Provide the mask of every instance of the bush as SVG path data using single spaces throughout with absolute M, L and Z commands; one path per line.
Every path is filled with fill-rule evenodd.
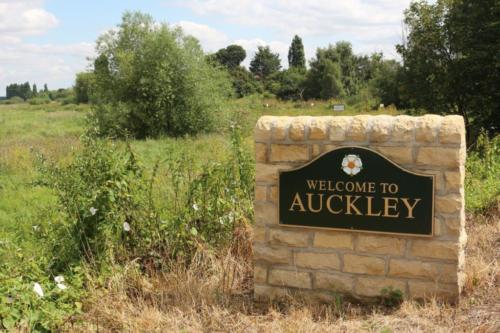
M 23 98 L 16 96 L 15 96 L 3 101 L 2 100 L 2 104 L 5 104 L 9 105 L 23 103 L 25 102 Z
M 162 265 L 166 258 L 180 258 L 189 260 L 200 242 L 215 249 L 230 240 L 235 226 L 250 219 L 252 211 L 253 175 L 253 161 L 242 145 L 242 140 L 237 126 L 232 127 L 232 151 L 227 160 L 207 164 L 196 170 L 194 161 L 196 157 L 177 150 L 168 151 L 164 161 L 160 161 L 150 170 L 143 168 L 130 147 L 117 146 L 110 141 L 97 139 L 95 133 L 85 135 L 82 139 L 82 148 L 68 165 L 57 164 L 47 160 L 40 154 L 38 158 L 38 168 L 42 174 L 40 182 L 54 189 L 57 195 L 60 208 L 58 221 L 52 224 L 51 237 L 46 240 L 52 249 L 51 267 L 56 270 L 85 261 L 101 266 L 111 263 L 122 263 L 139 257 L 141 262 Z M 163 176 L 161 184 L 166 191 L 162 196 L 162 206 L 156 203 L 154 194 L 158 183 L 158 170 L 161 163 L 169 173 Z
M 223 106 L 224 99 L 230 95 L 231 91 L 227 73 L 209 65 L 197 40 L 189 36 L 185 36 L 179 28 L 171 29 L 165 24 L 156 24 L 151 16 L 138 13 L 125 13 L 117 30 L 111 30 L 100 37 L 97 42 L 97 50 L 98 56 L 94 63 L 96 90 L 96 105 L 94 115 L 100 130 L 105 135 L 123 136 L 128 134 L 137 138 L 156 137 L 164 134 L 174 136 L 204 132 L 213 130 Z
M 490 139 L 484 130 L 479 136 L 469 152 L 468 153 L 466 166 L 467 174 L 465 184 L 466 204 L 468 212 L 482 213 L 486 211 L 497 204 L 500 199 L 500 136 Z
M 52 101 L 46 96 L 42 96 L 40 97 L 35 97 L 28 100 L 29 104 L 32 105 L 37 105 L 48 104 Z

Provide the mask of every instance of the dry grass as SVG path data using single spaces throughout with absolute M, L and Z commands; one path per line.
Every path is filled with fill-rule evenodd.
M 241 232 L 235 237 L 234 246 L 218 256 L 202 248 L 189 266 L 179 263 L 173 263 L 169 273 L 141 273 L 137 264 L 132 264 L 118 272 L 103 287 L 96 283 L 92 295 L 85 307 L 87 312 L 67 331 L 94 332 L 250 332 L 424 332 L 500 332 L 499 251 L 500 233 L 499 216 L 497 212 L 491 216 L 481 216 L 469 219 L 466 274 L 467 280 L 463 296 L 459 305 L 455 306 L 440 304 L 434 300 L 421 304 L 406 300 L 397 308 L 386 308 L 380 305 L 359 305 L 347 303 L 320 305 L 309 304 L 303 300 L 289 298 L 278 303 L 258 304 L 253 302 L 251 296 L 251 268 L 248 262 L 250 252 L 248 232 Z

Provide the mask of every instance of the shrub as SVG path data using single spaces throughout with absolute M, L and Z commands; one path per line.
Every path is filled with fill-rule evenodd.
M 198 133 L 213 130 L 217 119 L 222 109 L 224 99 L 230 95 L 230 84 L 226 73 L 208 64 L 197 40 L 189 36 L 185 36 L 179 28 L 173 29 L 164 24 L 156 24 L 150 15 L 126 12 L 123 16 L 122 21 L 117 30 L 111 30 L 100 37 L 97 42 L 97 50 L 98 56 L 94 62 L 96 102 L 94 116 L 102 134 L 123 136 L 127 133 L 137 138 L 156 137 L 165 134 L 173 136 Z
M 484 212 L 497 203 L 500 199 L 500 136 L 490 139 L 484 130 L 479 136 L 468 153 L 466 166 L 467 174 L 465 183 L 466 203 L 468 211 L 478 213 Z
M 99 266 L 114 262 L 125 262 L 133 258 L 140 258 L 142 262 L 150 262 L 160 266 L 168 258 L 180 258 L 189 260 L 200 242 L 212 248 L 224 245 L 230 239 L 235 226 L 251 218 L 252 211 L 253 175 L 252 159 L 243 147 L 239 128 L 235 125 L 232 129 L 232 150 L 227 160 L 209 163 L 195 170 L 194 155 L 187 155 L 181 151 L 168 151 L 165 160 L 159 161 L 150 171 L 141 166 L 130 146 L 123 147 L 107 140 L 97 139 L 95 132 L 82 137 L 82 147 L 69 164 L 55 164 L 38 155 L 38 168 L 43 175 L 40 182 L 54 189 L 57 195 L 59 204 L 59 219 L 52 223 L 51 237 L 47 241 L 52 249 L 51 267 L 56 270 L 81 261 L 95 263 Z M 162 179 L 162 201 L 168 204 L 157 205 L 155 197 L 159 165 L 169 171 Z
M 32 105 L 38 105 L 47 104 L 51 102 L 50 98 L 49 98 L 46 96 L 42 96 L 40 97 L 35 97 L 28 100 L 29 104 Z

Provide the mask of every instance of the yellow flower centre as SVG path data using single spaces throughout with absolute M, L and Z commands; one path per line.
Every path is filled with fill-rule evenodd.
M 349 161 L 347 165 L 347 167 L 351 169 L 355 168 L 355 162 L 353 161 Z

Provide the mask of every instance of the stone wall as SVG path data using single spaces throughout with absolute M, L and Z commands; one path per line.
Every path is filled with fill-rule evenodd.
M 286 117 L 263 116 L 259 119 L 254 131 L 256 162 L 255 215 L 254 238 L 254 271 L 255 295 L 257 299 L 278 297 L 290 292 L 296 292 L 329 302 L 336 293 L 346 294 L 359 298 L 377 297 L 383 288 L 390 287 L 400 290 L 410 298 L 421 298 L 434 296 L 453 302 L 457 300 L 463 284 L 464 246 L 466 241 L 464 203 L 465 132 L 463 118 L 459 116 L 426 115 L 421 117 L 395 116 Z M 365 232 L 348 232 L 309 228 L 286 227 L 278 224 L 277 187 L 278 171 L 297 167 L 330 150 L 342 146 L 362 146 L 375 150 L 410 171 L 435 175 L 435 213 L 434 236 L 429 238 L 372 234 Z

